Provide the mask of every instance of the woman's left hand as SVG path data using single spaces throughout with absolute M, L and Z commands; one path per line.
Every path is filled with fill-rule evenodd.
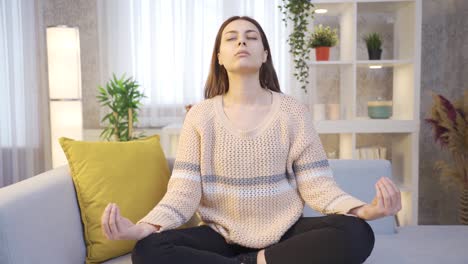
M 395 215 L 402 208 L 401 201 L 401 195 L 400 191 L 394 183 L 390 179 L 386 177 L 382 177 L 375 185 L 376 195 L 371 204 L 367 204 L 354 209 L 349 212 L 354 214 L 360 218 L 367 220 L 373 220 L 387 216 Z

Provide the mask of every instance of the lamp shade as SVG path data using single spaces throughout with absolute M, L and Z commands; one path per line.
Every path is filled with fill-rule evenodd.
M 52 156 L 53 168 L 67 164 L 67 160 L 58 140 L 61 137 L 66 137 L 77 140 L 81 140 L 83 138 L 82 119 L 82 101 L 51 101 L 50 104 L 51 131 L 52 145 Z
M 47 46 L 48 66 L 49 88 L 50 100 L 60 99 L 81 99 L 81 77 L 80 46 L 79 31 L 77 27 L 57 26 L 47 28 Z
M 81 91 L 82 86 L 81 79 L 80 44 L 79 35 L 79 31 L 77 27 L 60 26 L 47 27 L 47 55 L 48 65 L 50 113 L 52 148 L 52 162 L 53 168 L 67 164 L 67 160 L 64 153 L 61 148 L 58 141 L 59 137 L 66 137 L 78 140 L 82 140 L 83 129 Z

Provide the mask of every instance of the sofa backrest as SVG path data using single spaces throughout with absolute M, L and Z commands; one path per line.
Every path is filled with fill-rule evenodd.
M 329 160 L 332 171 L 333 171 L 335 180 L 340 187 L 344 191 L 357 198 L 367 203 L 371 203 L 376 194 L 375 188 L 375 184 L 379 179 L 380 177 L 385 176 L 391 179 L 395 182 L 392 178 L 391 163 L 386 160 Z M 379 219 L 368 221 L 374 231 L 375 234 L 389 234 L 396 233 L 396 222 L 394 216 L 390 216 Z M 306 205 L 304 211 L 304 216 L 311 217 L 323 215 Z

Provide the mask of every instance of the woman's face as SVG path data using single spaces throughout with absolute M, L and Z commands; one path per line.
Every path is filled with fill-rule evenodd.
M 258 72 L 261 66 L 267 59 L 267 51 L 264 49 L 260 33 L 254 24 L 245 20 L 239 19 L 231 22 L 225 27 L 222 33 L 218 58 L 219 64 L 224 66 L 227 72 L 238 73 L 253 73 Z

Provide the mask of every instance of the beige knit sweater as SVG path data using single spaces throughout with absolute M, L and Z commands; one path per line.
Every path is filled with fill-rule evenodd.
M 351 209 L 366 203 L 344 192 L 335 182 L 320 140 L 314 128 L 310 113 L 307 107 L 290 95 L 273 92 L 273 102 L 270 112 L 256 127 L 248 130 L 237 130 L 224 113 L 221 95 L 203 101 L 193 106 L 187 114 L 181 132 L 173 170 L 165 196 L 145 217 L 138 221 L 161 226 L 160 232 L 165 230 L 174 229 L 184 224 L 197 212 L 202 220 L 225 238 L 227 243 L 234 243 L 252 248 L 264 248 L 277 242 L 281 237 L 301 216 L 305 203 L 314 209 L 324 214 L 346 214 Z

